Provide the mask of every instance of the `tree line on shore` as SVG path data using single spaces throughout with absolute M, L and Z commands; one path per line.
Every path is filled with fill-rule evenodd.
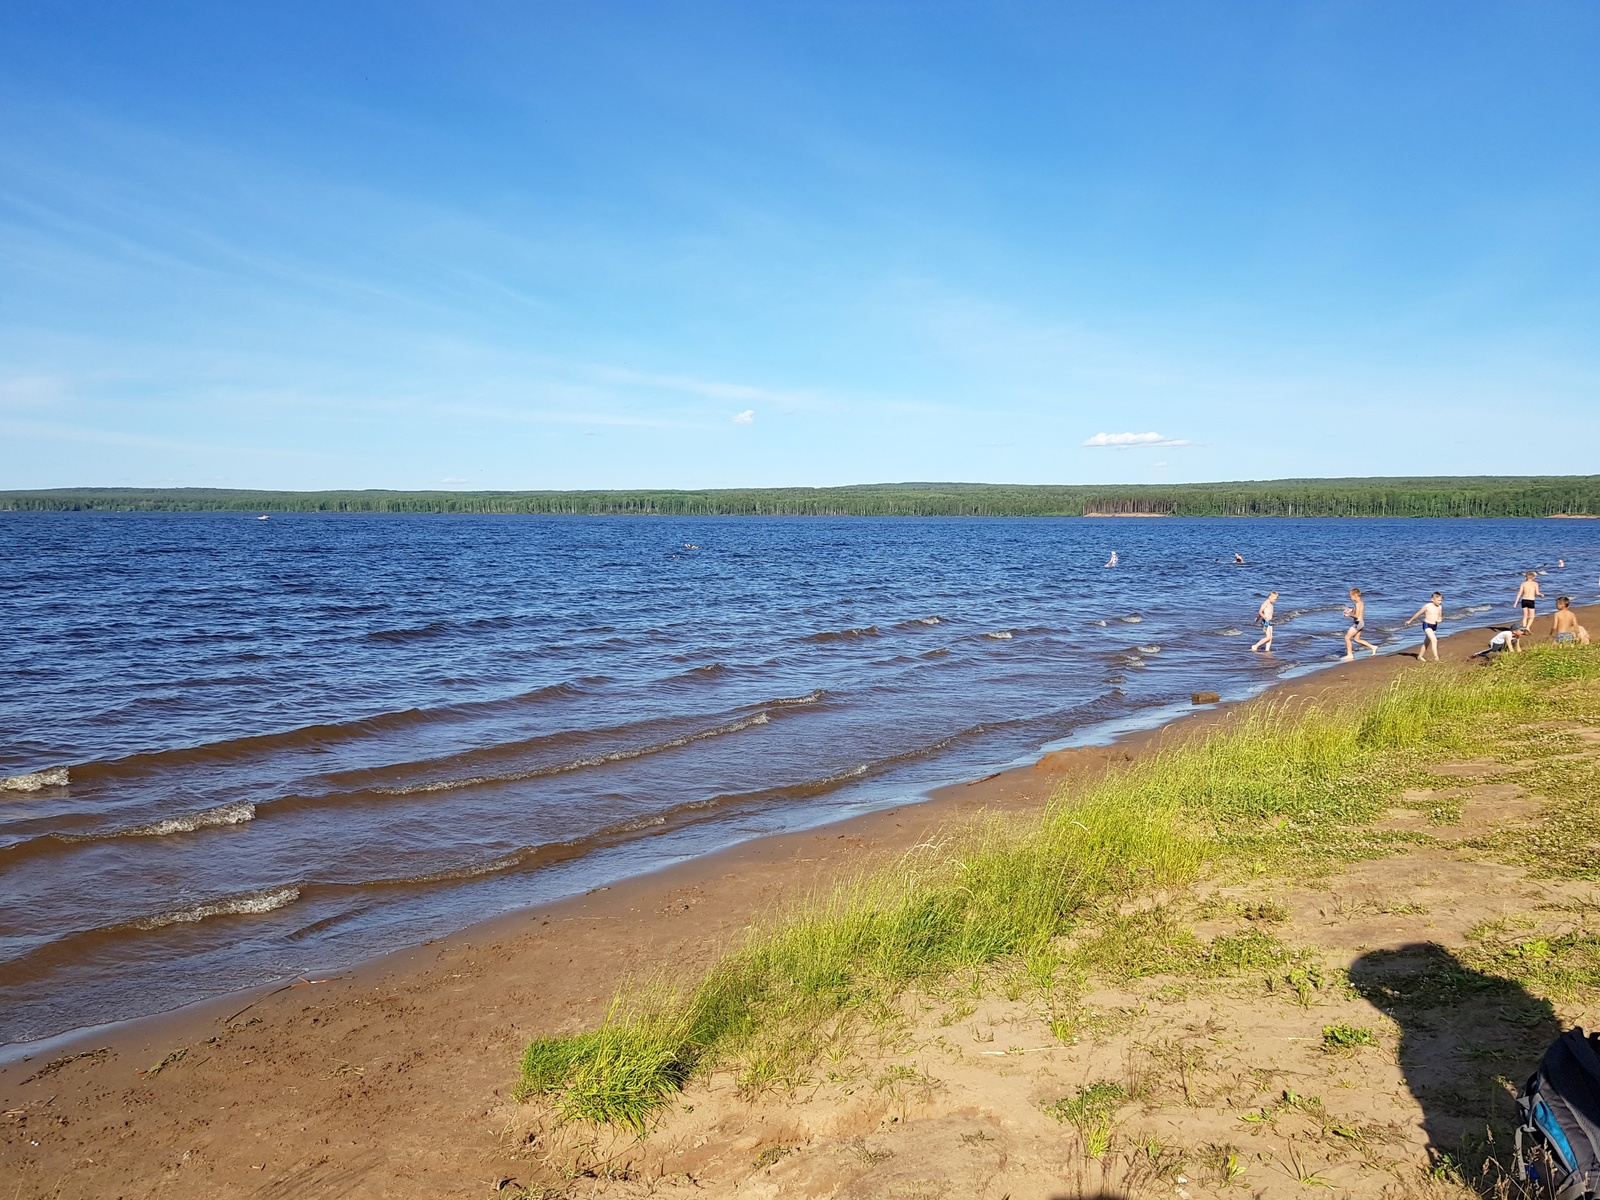
M 1038 516 L 1508 517 L 1600 516 L 1600 476 L 1561 477 L 1446 477 L 1277 480 L 1166 485 L 1042 485 L 931 483 L 874 484 L 815 488 L 654 489 L 559 491 L 409 491 L 387 490 L 285 491 L 203 488 L 70 488 L 0 492 L 0 511 L 456 513 L 573 515 L 782 516 Z

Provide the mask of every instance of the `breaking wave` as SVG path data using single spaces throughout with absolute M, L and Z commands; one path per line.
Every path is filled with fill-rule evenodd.
M 256 914 L 267 913 L 291 904 L 300 897 L 301 892 L 298 886 L 290 885 L 231 896 L 210 901 L 188 908 L 172 910 L 128 922 L 130 928 L 147 931 L 174 924 L 194 923 L 218 916 Z
M 256 815 L 256 804 L 246 801 L 239 801 L 214 808 L 133 827 L 81 834 L 53 832 L 22 840 L 0 848 L 0 862 L 14 862 L 91 843 L 133 838 L 152 838 L 191 832 L 204 828 L 229 826 L 250 822 Z
M 67 786 L 69 782 L 69 768 L 59 767 L 35 772 L 21 774 L 0 779 L 0 790 L 27 792 L 37 791 L 49 787 Z

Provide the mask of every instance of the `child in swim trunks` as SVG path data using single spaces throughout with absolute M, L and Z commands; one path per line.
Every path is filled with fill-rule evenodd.
M 1428 649 L 1432 648 L 1435 662 L 1439 661 L 1437 631 L 1442 620 L 1442 593 L 1434 592 L 1430 600 L 1418 609 L 1404 624 L 1409 627 L 1417 618 L 1422 618 L 1424 641 L 1418 653 L 1418 662 L 1425 662 Z
M 1519 586 L 1517 599 L 1522 612 L 1522 629 L 1531 630 L 1536 614 L 1536 599 L 1544 597 L 1538 583 L 1536 571 L 1527 571 L 1523 583 Z
M 1271 591 L 1258 609 L 1257 623 L 1263 627 L 1264 635 L 1250 648 L 1252 652 L 1263 649 L 1270 655 L 1274 632 L 1273 623 L 1275 603 L 1279 596 L 1278 591 Z
M 1371 655 L 1376 656 L 1377 647 L 1360 636 L 1364 630 L 1364 602 L 1359 588 L 1350 588 L 1349 593 L 1351 604 L 1344 609 L 1344 614 L 1352 621 L 1344 635 L 1346 651 L 1343 661 L 1353 661 L 1354 657 L 1353 643 L 1358 643 L 1369 649 Z
M 1576 616 L 1570 609 L 1570 597 L 1562 596 L 1557 599 L 1557 609 L 1552 618 L 1552 638 L 1558 644 L 1570 644 L 1589 645 L 1590 641 L 1587 630 L 1578 623 Z

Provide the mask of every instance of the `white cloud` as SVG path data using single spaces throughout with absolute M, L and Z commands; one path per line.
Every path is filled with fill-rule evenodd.
M 1114 433 L 1100 432 L 1085 440 L 1083 445 L 1087 447 L 1101 447 L 1119 449 L 1139 447 L 1173 447 L 1190 445 L 1188 439 L 1167 438 L 1156 432 L 1136 433 L 1132 432 Z
M 747 409 L 735 415 L 733 418 L 734 423 L 741 424 L 753 424 L 755 420 L 755 410 L 751 409 Z

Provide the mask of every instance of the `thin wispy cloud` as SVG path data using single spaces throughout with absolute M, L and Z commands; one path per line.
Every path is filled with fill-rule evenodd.
M 1178 447 L 1191 445 L 1189 439 L 1171 438 L 1154 431 L 1141 433 L 1131 432 L 1114 433 L 1099 432 L 1084 441 L 1083 446 L 1119 449 L 1154 447 Z
M 755 420 L 755 412 L 752 408 L 736 414 L 733 418 L 733 422 L 737 424 L 753 424 Z
M 608 365 L 595 365 L 590 368 L 594 377 L 605 382 L 683 393 L 716 400 L 733 400 L 793 403 L 817 399 L 813 393 L 798 389 L 779 389 L 714 379 L 655 373 Z

